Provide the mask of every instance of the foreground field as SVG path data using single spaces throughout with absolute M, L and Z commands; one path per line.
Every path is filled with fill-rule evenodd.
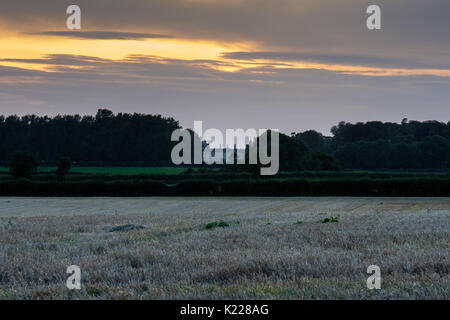
M 200 298 L 207 299 L 228 298 L 251 299 L 419 299 L 450 299 L 449 253 L 450 219 L 450 198 L 176 198 L 0 198 L 0 299 L 102 299 L 121 298 L 145 299 Z M 82 273 L 82 291 L 69 291 L 66 287 L 66 267 L 74 264 L 80 266 Z M 381 267 L 382 290 L 367 290 L 367 269 L 371 264 Z M 125 224 L 143 225 L 145 229 L 122 232 L 109 232 L 112 227 Z M 229 227 L 204 230 L 205 224 L 222 220 L 228 223 Z M 337 223 L 319 222 L 330 216 L 339 216 Z

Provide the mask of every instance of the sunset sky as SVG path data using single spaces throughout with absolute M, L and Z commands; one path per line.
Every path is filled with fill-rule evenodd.
M 350 122 L 376 120 L 399 122 L 403 119 L 450 121 L 450 0 L 132 0 L 13 0 L 0 0 L 0 114 L 94 114 L 98 108 L 108 108 L 116 112 L 141 112 L 175 117 L 185 127 L 193 127 L 193 120 L 203 120 L 205 128 L 275 128 L 287 133 L 312 129 L 328 134 L 332 125 L 344 120 Z M 378 4 L 382 10 L 382 30 L 371 31 L 366 28 L 366 9 L 371 4 Z M 82 12 L 82 30 L 66 29 L 66 8 L 72 4 L 80 5 Z

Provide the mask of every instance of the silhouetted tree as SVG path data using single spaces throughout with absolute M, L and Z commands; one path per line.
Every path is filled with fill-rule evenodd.
M 309 152 L 306 146 L 301 141 L 296 138 L 288 136 L 279 132 L 279 171 L 299 171 L 305 169 L 305 159 Z M 237 166 L 238 170 L 244 170 L 242 171 L 252 172 L 256 174 L 260 174 L 261 163 L 256 164 L 249 164 L 249 150 L 250 146 L 247 146 L 246 153 L 246 166 Z M 260 145 L 260 139 L 267 139 L 268 154 L 272 155 L 271 141 L 272 137 L 271 129 L 270 131 L 269 129 L 251 143 L 257 145 L 259 151 Z
M 56 173 L 60 178 L 64 178 L 64 176 L 68 173 L 71 168 L 72 165 L 71 164 L 70 158 L 66 157 L 61 157 L 58 161 L 57 170 L 56 168 Z
M 37 166 L 38 164 L 36 158 L 32 154 L 24 152 L 19 152 L 14 155 L 9 164 L 9 171 L 11 175 L 15 178 L 30 178 L 37 170 Z
M 329 144 L 331 140 L 331 138 L 327 137 L 325 137 L 320 133 L 316 131 L 312 130 L 311 130 L 296 134 L 295 137 L 296 138 L 303 142 L 306 146 L 311 152 L 326 152 Z

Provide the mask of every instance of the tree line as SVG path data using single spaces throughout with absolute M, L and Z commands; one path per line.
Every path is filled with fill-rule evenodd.
M 174 119 L 156 115 L 121 113 L 116 114 L 106 109 L 99 109 L 95 116 L 59 115 L 54 117 L 30 115 L 22 116 L 0 116 L 0 161 L 4 164 L 9 163 L 18 152 L 26 152 L 32 155 L 42 163 L 56 163 L 61 157 L 65 157 L 74 163 L 117 164 L 139 163 L 158 166 L 171 166 L 171 151 L 175 143 L 170 140 L 173 131 L 180 128 L 179 122 Z M 313 130 L 280 136 L 280 169 L 284 171 L 305 170 L 337 170 L 341 167 L 347 169 L 441 169 L 450 168 L 450 122 L 427 121 L 421 122 L 404 120 L 400 123 L 374 121 L 354 124 L 342 122 L 331 129 L 332 136 L 325 136 Z
M 41 162 L 54 163 L 62 156 L 68 157 L 74 162 L 88 162 L 92 161 L 100 163 L 144 162 L 157 165 L 169 164 L 172 145 L 170 138 L 173 131 L 180 127 L 178 121 L 158 115 L 153 115 L 120 113 L 116 115 L 111 111 L 106 109 L 100 109 L 95 116 L 65 115 L 59 115 L 54 117 L 30 115 L 20 117 L 16 116 L 0 117 L 0 161 L 7 162 L 18 152 L 26 152 L 32 154 Z
M 301 141 L 312 151 L 328 153 L 337 159 L 344 169 L 446 169 L 450 168 L 450 122 L 446 123 L 435 121 L 410 121 L 403 119 L 402 123 L 397 123 L 374 121 L 356 124 L 341 122 L 331 129 L 332 137 L 327 137 L 315 131 L 308 131 L 300 133 L 292 133 L 293 137 Z

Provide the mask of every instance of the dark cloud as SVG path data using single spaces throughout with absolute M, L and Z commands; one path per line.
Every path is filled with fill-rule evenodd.
M 450 69 L 450 65 L 445 66 L 426 63 L 419 61 L 409 61 L 405 59 L 399 59 L 386 57 L 366 55 L 344 54 L 340 54 L 322 53 L 318 52 L 314 53 L 277 52 L 231 52 L 222 54 L 222 57 L 229 59 L 242 60 L 250 60 L 248 61 L 259 60 L 288 61 L 291 62 L 308 62 L 357 66 L 364 66 L 386 68 L 397 68 L 416 69 L 420 68 L 441 69 Z
M 221 65 L 221 62 L 208 60 L 190 60 L 170 59 L 146 55 L 130 55 L 121 60 L 111 60 L 88 56 L 56 54 L 54 55 L 48 55 L 41 59 L 4 59 L 0 61 L 9 62 L 17 62 L 29 64 L 41 64 L 46 65 L 49 72 L 40 71 L 36 74 L 40 76 L 45 76 L 42 82 L 50 82 L 59 78 L 81 80 L 91 82 L 95 81 L 110 82 L 124 81 L 137 82 L 150 82 L 156 79 L 169 79 L 173 82 L 182 80 L 183 81 L 217 78 L 222 73 L 209 68 L 211 64 Z M 27 71 L 28 69 L 8 67 L 3 67 L 5 72 L 0 74 L 0 80 L 2 75 L 9 76 L 19 75 Z M 6 70 L 16 70 L 18 73 L 6 73 Z M 33 70 L 31 70 L 29 75 L 34 75 Z
M 35 70 L 23 69 L 25 68 L 12 67 L 0 65 L 0 83 L 3 82 L 2 80 L 9 82 L 9 78 L 14 77 L 29 77 L 44 76 L 47 74 L 44 72 Z M 0 109 L 1 111 L 1 106 Z
M 51 36 L 63 37 L 68 38 L 86 39 L 109 40 L 135 40 L 158 39 L 163 39 L 174 38 L 169 35 L 156 34 L 142 33 L 118 32 L 102 31 L 45 31 L 47 32 L 25 33 L 30 35 Z
M 0 61 L 9 62 L 15 62 L 33 64 L 58 65 L 83 66 L 94 65 L 100 63 L 104 63 L 112 60 L 110 60 L 89 56 L 76 55 L 60 54 L 49 54 L 40 59 L 16 59 L 10 58 L 4 59 L 0 59 Z

